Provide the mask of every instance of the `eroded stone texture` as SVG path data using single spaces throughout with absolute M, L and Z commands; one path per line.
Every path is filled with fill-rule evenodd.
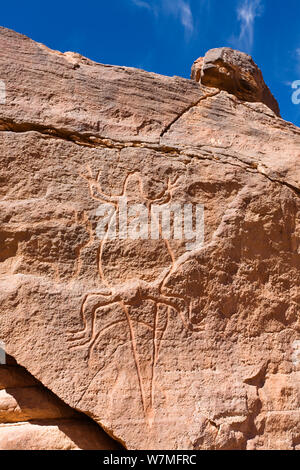
M 74 54 L 60 54 L 6 29 L 0 29 L 0 76 L 7 84 L 7 101 L 0 109 L 1 174 L 0 187 L 0 301 L 1 305 L 0 336 L 6 343 L 7 351 L 35 377 L 71 407 L 88 414 L 112 436 L 131 449 L 293 449 L 299 447 L 299 332 L 300 328 L 299 179 L 300 130 L 282 120 L 264 104 L 244 102 L 226 92 L 204 86 L 194 81 L 164 77 L 133 69 L 100 65 Z M 99 205 L 105 201 L 119 209 L 122 196 L 127 196 L 129 204 L 138 203 L 147 207 L 168 202 L 203 204 L 205 211 L 205 242 L 203 248 L 187 252 L 184 240 L 99 240 L 96 232 L 99 216 Z
M 200 58 L 195 61 L 192 67 L 191 78 L 201 83 L 206 86 L 210 86 L 218 88 L 236 96 L 241 100 L 249 102 L 259 102 L 263 103 L 271 109 L 276 115 L 280 115 L 279 107 L 276 100 L 265 83 L 261 71 L 250 56 L 242 52 L 234 50 L 230 48 L 218 48 L 209 50 L 206 54 L 204 58 Z

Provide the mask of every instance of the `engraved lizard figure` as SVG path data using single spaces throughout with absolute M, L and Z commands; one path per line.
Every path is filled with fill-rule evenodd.
M 106 249 L 111 249 L 115 242 L 108 239 L 108 230 L 99 247 L 99 273 L 102 283 L 107 287 L 106 291 L 85 294 L 82 304 L 80 314 L 84 326 L 82 330 L 75 332 L 70 332 L 71 349 L 87 348 L 90 357 L 97 343 L 105 332 L 123 323 L 128 324 L 133 354 L 144 413 L 147 422 L 151 427 L 154 417 L 153 407 L 154 402 L 155 368 L 164 334 L 167 328 L 171 308 L 178 313 L 186 329 L 197 331 L 196 327 L 190 321 L 191 306 L 189 301 L 177 294 L 173 296 L 164 292 L 164 288 L 170 275 L 175 267 L 175 257 L 168 240 L 162 238 L 160 241 L 169 260 L 167 268 L 162 271 L 155 280 L 149 281 L 134 277 L 122 282 L 119 278 L 113 279 L 105 273 L 105 266 L 103 260 Z M 176 188 L 177 179 L 173 182 L 168 178 L 167 189 L 156 199 L 151 200 L 145 195 L 141 176 L 139 172 L 133 172 L 126 177 L 121 195 L 109 195 L 104 193 L 99 182 L 100 171 L 96 180 L 92 177 L 92 171 L 88 167 L 88 175 L 82 175 L 88 182 L 91 197 L 98 201 L 111 204 L 115 209 L 108 223 L 108 228 L 114 223 L 117 212 L 124 199 L 129 199 L 133 195 L 135 202 L 142 202 L 150 212 L 152 204 L 163 205 L 171 202 L 173 193 Z M 136 330 L 139 322 L 153 334 L 152 343 L 151 365 L 147 365 L 139 353 L 139 340 Z M 105 324 L 101 323 L 101 309 L 115 304 L 120 305 L 124 314 L 123 319 Z M 153 318 L 152 325 L 133 317 L 132 312 L 146 300 L 153 305 Z

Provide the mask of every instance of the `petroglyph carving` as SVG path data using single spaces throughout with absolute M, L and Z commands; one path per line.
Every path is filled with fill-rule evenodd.
M 159 358 L 159 354 L 164 336 L 168 326 L 169 317 L 172 310 L 178 314 L 185 328 L 193 332 L 199 331 L 200 327 L 191 323 L 191 300 L 179 295 L 167 293 L 165 287 L 171 274 L 180 266 L 180 257 L 176 262 L 174 253 L 168 240 L 164 238 L 161 231 L 162 242 L 170 257 L 170 264 L 155 281 L 149 282 L 139 279 L 131 279 L 123 283 L 114 283 L 105 276 L 103 262 L 103 251 L 108 239 L 108 234 L 100 241 L 99 252 L 99 262 L 98 266 L 100 278 L 106 289 L 101 292 L 94 292 L 86 294 L 83 300 L 80 313 L 83 327 L 80 331 L 69 332 L 70 350 L 87 349 L 89 359 L 102 335 L 123 324 L 128 324 L 131 343 L 145 419 L 149 426 L 153 424 L 154 416 L 155 368 Z M 111 217 L 107 222 L 108 230 L 113 223 L 124 197 L 130 199 L 131 195 L 132 183 L 139 190 L 134 194 L 135 202 L 140 201 L 150 210 L 153 204 L 166 204 L 172 201 L 173 192 L 177 189 L 177 178 L 173 181 L 169 179 L 165 191 L 154 200 L 150 200 L 145 194 L 142 179 L 140 173 L 136 172 L 131 173 L 126 177 L 121 195 L 109 195 L 104 193 L 99 182 L 100 172 L 96 180 L 92 177 L 92 170 L 88 167 L 88 173 L 82 175 L 88 183 L 91 197 L 98 201 L 111 204 L 116 210 L 111 212 Z M 150 366 L 151 372 L 147 374 L 141 366 L 143 359 L 139 353 L 138 340 L 136 329 L 138 323 L 152 332 L 152 357 Z M 132 318 L 131 309 L 142 304 L 144 302 L 149 302 L 153 304 L 153 318 L 151 323 L 142 321 Z M 107 319 L 102 322 L 101 313 L 105 307 L 119 305 L 123 313 L 123 318 L 107 323 Z

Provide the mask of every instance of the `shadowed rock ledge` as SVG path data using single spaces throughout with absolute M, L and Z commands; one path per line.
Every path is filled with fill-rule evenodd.
M 299 449 L 300 320 L 299 316 L 300 254 L 299 244 L 300 128 L 279 118 L 279 110 L 260 73 L 249 57 L 227 49 L 211 51 L 193 67 L 193 80 L 163 76 L 130 68 L 98 64 L 75 53 L 59 53 L 5 28 L 0 28 L 0 79 L 5 83 L 6 99 L 0 106 L 0 340 L 5 342 L 6 351 L 38 381 L 69 407 L 64 418 L 75 409 L 85 414 L 128 449 Z M 99 204 L 110 204 L 118 215 L 125 196 L 128 203 L 148 208 L 172 203 L 181 208 L 185 205 L 203 205 L 205 224 L 204 243 L 188 250 L 184 239 L 162 237 L 99 239 Z M 1 391 L 12 421 L 42 416 L 36 398 L 25 414 L 5 391 Z M 58 448 L 83 447 L 54 424 Z M 3 447 L 10 441 L 11 426 L 0 426 Z M 41 447 L 49 445 L 46 425 L 46 441 L 39 437 Z M 27 422 L 25 431 L 34 429 Z M 79 419 L 77 431 L 84 425 Z M 49 419 L 55 416 L 46 410 Z
M 84 415 L 70 408 L 44 387 L 22 367 L 17 364 L 12 358 L 7 357 L 6 365 L 0 365 L 0 450 L 117 450 L 121 447 L 103 432 L 96 423 Z

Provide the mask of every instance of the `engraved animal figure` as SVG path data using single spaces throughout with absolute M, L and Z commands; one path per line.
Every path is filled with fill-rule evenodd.
M 197 332 L 196 326 L 190 322 L 191 310 L 191 305 L 189 300 L 174 294 L 164 293 L 164 287 L 176 266 L 175 257 L 168 240 L 161 238 L 160 243 L 168 260 L 168 266 L 160 272 L 155 280 L 150 280 L 132 277 L 120 282 L 119 273 L 114 280 L 109 272 L 106 276 L 104 259 L 106 249 L 111 248 L 116 244 L 114 240 L 109 240 L 107 234 L 99 245 L 99 275 L 107 290 L 86 294 L 83 300 L 80 313 L 84 328 L 80 331 L 70 333 L 71 349 L 86 348 L 90 357 L 101 336 L 109 330 L 124 323 L 128 325 L 133 355 L 144 414 L 147 424 L 151 426 L 154 419 L 153 404 L 154 406 L 155 368 L 158 360 L 161 344 L 167 327 L 171 309 L 177 312 L 181 319 L 185 328 Z M 153 204 L 160 205 L 171 203 L 173 193 L 176 188 L 176 181 L 168 180 L 167 189 L 156 199 L 150 199 L 145 195 L 141 176 L 139 172 L 133 172 L 126 177 L 121 195 L 109 195 L 104 193 L 99 182 L 100 172 L 95 180 L 91 171 L 88 167 L 88 175 L 81 175 L 88 181 L 91 197 L 100 202 L 112 204 L 116 210 L 109 221 L 108 226 L 114 223 L 117 212 L 125 197 L 129 200 L 132 195 L 136 202 L 142 202 L 150 211 Z M 102 313 L 105 307 L 119 305 L 123 312 L 123 319 L 111 321 L 102 320 Z M 145 351 L 145 344 L 138 333 L 140 327 L 148 330 L 147 346 L 151 347 L 150 361 L 145 359 L 140 351 Z M 139 317 L 139 307 L 147 302 L 153 317 L 151 323 Z

